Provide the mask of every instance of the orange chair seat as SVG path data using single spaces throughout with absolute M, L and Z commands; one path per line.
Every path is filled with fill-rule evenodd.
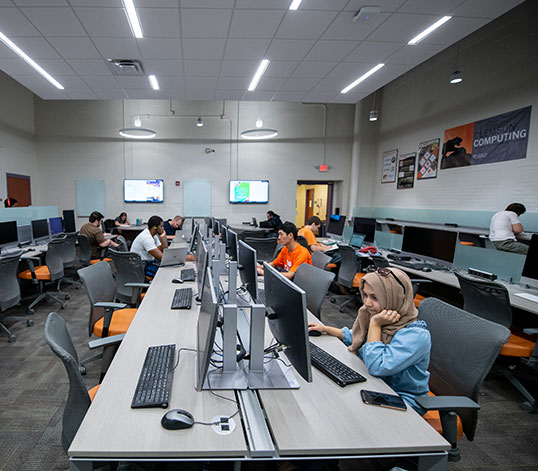
M 43 281 L 47 281 L 51 280 L 49 268 L 44 264 L 43 266 L 38 266 L 34 268 L 35 275 L 37 280 Z M 28 280 L 32 280 L 32 272 L 28 269 L 18 274 L 18 277 L 22 279 Z
M 439 411 L 436 410 L 432 411 L 428 411 L 423 417 L 441 436 L 443 432 L 442 427 Z M 457 420 L 457 439 L 460 439 L 463 435 L 463 425 L 458 415 Z M 428 392 L 428 396 L 436 396 L 432 392 Z
M 112 259 L 110 258 L 103 258 L 102 260 L 100 259 L 94 259 L 90 260 L 90 264 L 93 265 L 102 261 L 108 262 L 112 262 Z
M 90 400 L 93 401 L 96 394 L 100 386 L 99 384 L 88 391 L 89 397 L 90 395 Z
M 425 299 L 425 297 L 421 295 L 417 294 L 414 298 L 414 304 L 416 308 L 418 308 L 420 303 Z
M 143 300 L 146 294 L 147 293 L 141 293 L 140 298 L 142 300 Z
M 337 268 L 337 265 L 334 263 L 328 263 L 325 268 L 328 269 Z
M 122 334 L 127 332 L 128 328 L 134 317 L 136 313 L 137 309 L 131 308 L 127 309 L 123 309 L 114 311 L 108 333 L 109 336 L 117 335 Z M 101 317 L 94 325 L 93 331 L 96 336 L 102 337 L 104 318 L 105 317 Z
M 367 274 L 365 273 L 357 273 L 354 278 L 353 281 L 353 285 L 352 283 L 353 288 L 359 288 L 360 284 L 360 280 Z
M 519 357 L 523 358 L 532 356 L 533 351 L 536 343 L 513 334 L 511 334 L 509 339 L 503 346 L 500 351 L 500 355 Z
M 469 241 L 460 241 L 460 245 L 470 246 L 474 246 L 474 243 Z

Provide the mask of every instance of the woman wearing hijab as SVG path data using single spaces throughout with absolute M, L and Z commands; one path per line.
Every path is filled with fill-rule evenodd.
M 422 415 L 426 412 L 415 402 L 415 397 L 425 395 L 429 392 L 428 382 L 430 374 L 427 370 L 430 356 L 431 338 L 425 322 L 417 320 L 417 311 L 414 305 L 412 284 L 408 276 L 398 268 L 375 268 L 361 279 L 360 288 L 363 304 L 351 329 L 345 327 L 341 329 L 317 324 L 309 324 L 309 330 L 316 330 L 338 337 L 347 345 L 349 350 L 361 357 L 371 375 L 380 377 L 413 408 Z

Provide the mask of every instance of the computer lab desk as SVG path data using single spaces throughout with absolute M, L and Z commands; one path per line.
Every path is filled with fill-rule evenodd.
M 178 275 L 178 267 L 160 268 L 107 373 L 105 378 L 68 451 L 71 469 L 91 470 L 91 461 L 122 461 L 251 460 L 309 458 L 419 456 L 420 469 L 443 470 L 447 468 L 447 451 L 451 446 L 412 409 L 402 412 L 362 404 L 359 392 L 362 388 L 390 392 L 390 388 L 380 379 L 371 377 L 360 359 L 349 352 L 337 338 L 325 336 L 310 338 L 368 378 L 367 382 L 341 388 L 312 367 L 313 383 L 307 383 L 296 373 L 302 387 L 297 390 L 257 391 L 240 392 L 241 414 L 234 417 L 237 427 L 230 435 L 218 435 L 210 426 L 196 425 L 189 429 L 173 431 L 166 430 L 159 424 L 165 410 L 159 408 L 131 409 L 130 405 L 147 349 L 151 345 L 174 343 L 179 347 L 196 349 L 196 328 L 199 307 L 193 303 L 192 310 L 170 310 L 173 290 L 195 283 L 174 284 L 170 281 Z M 174 375 L 169 409 L 179 408 L 189 410 L 197 421 L 210 422 L 215 416 L 230 416 L 238 410 L 234 403 L 214 396 L 209 391 L 197 392 L 194 388 L 194 352 L 182 351 Z M 234 398 L 234 391 L 218 391 L 224 396 Z

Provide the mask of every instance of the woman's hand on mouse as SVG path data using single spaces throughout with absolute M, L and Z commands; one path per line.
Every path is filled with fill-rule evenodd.
M 371 326 L 373 324 L 380 327 L 393 324 L 397 322 L 401 317 L 399 313 L 395 310 L 384 310 L 379 313 L 371 317 L 370 322 Z
M 308 326 L 308 330 L 315 330 L 320 332 L 323 333 L 326 331 L 326 326 L 322 325 L 323 324 L 309 323 Z
M 337 337 L 341 340 L 343 338 L 343 334 L 342 329 L 324 325 L 323 324 L 309 323 L 308 325 L 308 329 L 311 330 L 316 330 L 322 333 L 326 333 L 326 334 Z

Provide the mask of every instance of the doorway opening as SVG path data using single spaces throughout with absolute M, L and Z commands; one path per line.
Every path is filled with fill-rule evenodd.
M 296 216 L 295 223 L 298 228 L 302 227 L 311 216 L 317 216 L 323 221 L 327 221 L 332 211 L 334 187 L 334 182 L 324 181 L 297 181 L 296 206 Z
M 8 173 L 6 173 L 7 187 L 7 197 L 10 197 L 16 199 L 19 207 L 24 207 L 32 205 L 31 192 L 31 181 L 30 176 Z

